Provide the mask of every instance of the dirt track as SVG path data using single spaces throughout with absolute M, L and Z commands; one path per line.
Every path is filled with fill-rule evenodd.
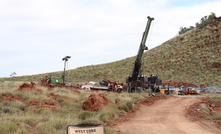
M 206 121 L 201 120 L 200 122 L 195 121 L 191 121 L 190 119 L 185 116 L 186 112 L 186 109 L 191 105 L 197 102 L 199 102 L 202 100 L 198 97 L 168 97 L 168 98 L 157 101 L 154 104 L 150 105 L 141 104 L 138 110 L 135 112 L 128 115 L 122 120 L 116 123 L 115 128 L 118 134 L 216 134 L 221 133 L 221 130 L 217 128 L 216 127 L 213 123 Z

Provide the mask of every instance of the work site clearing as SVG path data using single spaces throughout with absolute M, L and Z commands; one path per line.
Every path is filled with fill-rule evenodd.
M 220 134 L 221 132 L 220 128 L 217 128 L 216 124 L 221 122 L 214 122 L 210 120 L 205 120 L 201 113 L 205 114 L 204 112 L 208 108 L 210 112 L 206 114 L 212 114 L 215 109 L 220 113 L 221 112 L 221 108 L 208 101 L 205 97 L 194 96 L 182 97 L 184 96 L 178 97 L 161 95 L 156 97 L 151 97 L 138 105 L 136 110 L 131 112 L 121 119 L 115 123 L 111 124 L 116 130 L 119 134 Z M 205 108 L 204 110 L 204 106 L 205 104 Z
M 25 132 L 33 134 L 51 133 L 66 134 L 65 129 L 68 125 L 72 125 L 80 123 L 101 123 L 105 125 L 106 134 L 156 134 L 160 133 L 169 134 L 175 134 L 179 133 L 188 134 L 217 134 L 221 133 L 221 105 L 220 94 L 202 95 L 167 95 L 160 93 L 124 93 L 126 92 L 119 93 L 104 91 L 100 91 L 86 90 L 84 89 L 58 85 L 57 87 L 45 86 L 39 86 L 33 82 L 29 83 L 22 83 L 16 90 L 10 89 L 1 92 L 0 101 L 1 99 L 1 112 L 2 114 L 0 122 L 0 128 L 1 128 L 8 123 L 16 128 L 14 132 L 12 128 L 5 131 L 1 130 L 0 131 L 12 133 L 20 133 Z M 17 104 L 22 111 L 21 112 L 10 110 L 10 103 L 5 102 L 13 102 Z M 126 100 L 131 98 L 135 101 L 130 106 L 132 107 L 125 110 L 123 107 Z M 64 120 L 64 124 L 57 124 L 53 118 L 58 116 L 61 116 L 60 121 Z M 114 106 L 116 111 L 120 110 L 119 116 L 115 115 L 109 106 Z M 212 95 L 215 95 L 210 98 L 216 99 L 215 101 L 211 101 L 208 97 Z M 144 96 L 146 97 L 142 99 L 136 100 L 135 99 Z M 67 111 L 61 115 L 62 109 Z M 73 105 L 79 104 L 78 109 Z M 96 115 L 100 119 L 93 119 Z M 43 129 L 42 126 L 48 126 L 48 128 Z M 108 117 L 104 113 L 105 108 L 107 113 Z M 70 118 L 70 121 L 66 121 L 66 118 Z M 69 103 L 72 105 L 65 105 L 65 103 Z M 26 94 L 31 96 L 29 99 Z M 89 114 L 84 117 L 85 113 Z M 66 112 L 70 110 L 70 114 Z M 113 116 L 113 120 L 109 118 Z M 21 107 L 22 103 L 24 107 Z M 78 121 L 75 121 L 77 117 Z M 74 95 L 75 97 L 69 95 Z
M 0 133 L 19 134 L 63 134 L 67 133 L 66 129 L 72 125 L 99 124 L 104 126 L 105 134 L 195 134 L 221 134 L 221 88 L 210 88 L 205 85 L 213 85 L 212 81 L 219 83 L 220 78 L 214 75 L 219 76 L 220 67 L 220 63 L 213 61 L 220 61 L 214 58 L 220 56 L 219 50 L 220 36 L 219 31 L 216 27 L 220 26 L 221 19 L 219 19 L 213 15 L 212 23 L 205 26 L 205 30 L 208 30 L 214 36 L 211 36 L 212 42 L 207 42 L 207 38 L 211 37 L 206 35 L 201 36 L 199 33 L 203 29 L 199 28 L 193 29 L 194 34 L 189 37 L 179 36 L 175 38 L 176 42 L 182 43 L 182 45 L 176 45 L 168 44 L 174 48 L 188 44 L 184 41 L 191 39 L 195 40 L 191 46 L 198 46 L 193 48 L 189 47 L 185 51 L 182 47 L 183 57 L 172 60 L 171 58 L 180 54 L 174 54 L 178 49 L 174 49 L 174 53 L 168 54 L 163 51 L 165 54 L 162 61 L 166 61 L 165 57 L 169 56 L 167 62 L 158 64 L 154 66 L 164 77 L 163 79 L 156 75 L 151 74 L 150 76 L 143 74 L 142 59 L 144 51 L 149 48 L 145 45 L 150 26 L 154 18 L 148 16 L 146 26 L 143 34 L 138 52 L 135 58 L 132 74 L 128 74 L 124 82 L 117 82 L 117 77 L 109 75 L 102 76 L 103 81 L 95 82 L 91 81 L 83 85 L 77 84 L 66 83 L 67 80 L 65 70 L 67 61 L 72 57 L 68 55 L 61 60 L 64 61 L 64 70 L 61 78 L 51 77 L 46 76 L 39 82 L 24 83 L 19 86 L 14 84 L 15 77 L 12 77 L 11 83 L 6 84 L 4 80 L 0 84 L 0 117 Z M 209 53 L 211 49 L 199 51 L 202 68 L 193 69 L 193 66 L 199 66 L 194 58 L 194 65 L 188 64 L 193 62 L 184 60 L 191 59 L 190 54 L 196 53 L 196 50 L 210 46 L 214 46 L 213 50 L 219 51 L 213 54 L 214 59 L 209 62 L 206 59 L 212 56 L 206 56 L 204 52 Z M 196 79 L 197 74 L 210 74 L 192 84 L 190 78 Z M 179 71 L 188 75 L 180 75 L 177 82 L 170 80 L 170 76 L 179 76 Z M 83 78 L 89 77 L 88 72 L 93 72 L 90 68 L 86 75 L 75 79 L 84 82 Z M 184 67 L 187 70 L 201 70 L 201 72 L 188 73 L 187 71 L 179 70 Z M 175 65 L 172 61 L 178 62 L 183 61 L 183 63 L 179 63 L 177 67 L 170 67 L 170 65 Z M 202 47 L 195 41 L 205 39 Z M 89 132 L 89 130 L 82 130 L 72 131 L 78 133 L 85 132 Z M 69 76 L 74 77 L 82 74 L 81 70 L 79 74 Z M 146 73 L 154 73 L 150 68 Z M 119 74 L 122 79 L 126 75 Z M 210 82 L 205 81 L 211 76 Z M 158 70 L 162 64 L 162 71 Z M 91 134 L 95 134 L 95 131 L 90 131 Z M 117 74 L 116 70 L 111 72 Z M 170 50 L 168 46 L 165 50 Z M 156 53 L 162 55 L 160 51 Z M 203 72 L 203 68 L 208 70 Z M 114 80 L 106 79 L 109 77 Z M 127 64 L 123 64 L 119 66 L 124 66 Z M 91 75 L 92 78 L 98 78 Z M 209 33 L 203 31 L 201 33 Z M 189 67 L 183 65 L 191 65 Z M 118 68 L 124 70 L 126 68 Z M 209 71 L 217 71 L 212 73 Z M 152 65 L 148 64 L 149 68 Z

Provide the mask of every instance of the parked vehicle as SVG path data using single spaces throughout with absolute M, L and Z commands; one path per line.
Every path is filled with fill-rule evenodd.
M 200 94 L 198 89 L 197 91 L 196 88 L 189 87 L 185 87 L 183 86 L 179 88 L 181 89 L 178 91 L 178 95 L 186 95 L 190 94 L 191 95 L 196 94 L 194 95 Z

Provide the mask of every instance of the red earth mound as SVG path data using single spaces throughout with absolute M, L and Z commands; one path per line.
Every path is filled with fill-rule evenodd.
M 23 99 L 16 95 L 14 95 L 6 94 L 2 93 L 2 100 L 5 101 L 25 101 Z
M 82 107 L 84 110 L 93 111 L 97 111 L 101 109 L 105 106 L 109 104 L 107 103 L 114 103 L 110 101 L 102 94 L 91 94 L 85 102 L 84 100 Z
M 62 96 L 61 97 L 58 93 L 57 95 L 53 93 L 49 93 L 51 94 L 48 94 L 48 98 L 49 97 L 57 101 L 58 101 L 59 98 L 62 98 L 64 100 L 61 102 L 65 101 L 69 101 L 73 102 L 73 100 Z
M 27 101 L 25 102 L 26 106 L 26 107 L 31 106 L 37 106 L 41 103 L 35 100 L 30 100 L 32 101 Z
M 38 82 L 38 85 L 43 86 L 47 86 L 49 82 L 49 78 L 50 77 L 46 76 L 45 77 L 41 79 L 42 80 Z
M 169 83 L 170 86 L 179 87 L 183 86 L 188 87 L 193 87 L 198 88 L 198 86 L 191 83 L 185 82 L 175 82 L 169 79 L 170 80 L 166 80 L 163 84 L 164 85 L 168 85 Z
M 140 104 L 148 105 L 149 106 L 155 103 L 155 102 L 160 100 L 169 98 L 171 96 L 168 96 L 164 94 L 159 93 L 157 94 L 155 95 L 157 96 L 153 96 L 148 98 L 144 101 L 140 102 Z
M 60 108 L 62 107 L 54 102 L 50 101 L 45 101 L 43 102 L 39 105 L 39 108 L 45 108 L 49 109 L 53 111 L 59 108 Z
M 212 66 L 215 68 L 221 68 L 221 63 L 217 62 L 213 62 Z
M 73 93 L 79 94 L 80 96 L 81 92 L 77 90 L 71 90 L 71 89 L 69 90 Z
M 41 103 L 35 100 L 30 100 L 32 101 L 26 101 L 26 105 L 27 107 L 30 106 L 37 106 L 37 109 L 33 109 L 33 111 L 37 111 L 39 108 L 43 108 L 50 109 L 52 111 L 56 110 L 57 109 L 61 108 L 62 107 L 54 102 L 50 101 L 45 101 Z
M 36 89 L 35 85 L 36 87 L 36 83 L 32 82 L 30 83 L 32 84 L 24 83 L 20 86 L 19 87 L 16 91 L 30 92 L 35 91 L 40 93 L 41 95 L 43 91 L 39 89 Z

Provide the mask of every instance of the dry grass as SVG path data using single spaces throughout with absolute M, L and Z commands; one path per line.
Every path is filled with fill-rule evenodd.
M 119 109 L 117 104 L 110 104 L 101 110 L 96 112 L 83 111 L 82 107 L 82 103 L 87 99 L 90 94 L 95 92 L 89 92 L 81 91 L 81 94 L 70 93 L 69 91 L 64 88 L 56 88 L 53 90 L 49 91 L 44 87 L 36 87 L 39 89 L 43 90 L 43 94 L 36 94 L 32 92 L 27 93 L 15 91 L 23 82 L 14 82 L 14 87 L 9 89 L 8 85 L 12 83 L 9 82 L 2 82 L 0 86 L 2 87 L 0 93 L 8 93 L 12 95 L 17 95 L 25 100 L 24 102 L 16 101 L 3 101 L 0 94 L 0 127 L 1 133 L 8 133 L 31 134 L 29 133 L 38 134 L 57 134 L 66 133 L 66 126 L 71 125 L 82 123 L 107 123 L 125 115 L 129 110 L 133 108 L 134 103 L 143 100 L 149 96 L 143 93 L 141 94 L 116 93 L 110 92 L 98 92 L 103 94 L 110 100 L 114 102 L 116 98 L 120 98 L 120 107 L 126 106 L 128 110 L 123 110 L 120 108 Z M 39 109 L 36 111 L 32 111 L 33 108 L 36 108 L 36 106 L 30 106 L 26 107 L 25 102 L 29 100 L 36 100 L 42 102 L 48 100 L 53 101 L 60 105 L 63 108 L 52 111 L 46 109 Z M 68 101 L 61 102 L 52 99 L 46 96 L 52 92 L 64 96 L 75 101 L 71 102 L 66 102 Z M 108 127 L 107 126 L 106 131 L 107 134 L 113 134 L 114 130 Z

